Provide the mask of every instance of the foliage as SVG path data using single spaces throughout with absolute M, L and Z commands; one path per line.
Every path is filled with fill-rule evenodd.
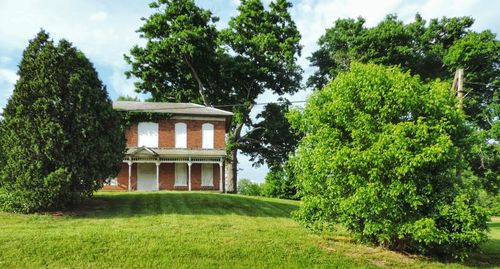
M 23 54 L 18 73 L 19 78 L 3 114 L 2 142 L 5 153 L 6 161 L 0 180 L 1 197 L 0 202 L 2 209 L 23 212 L 57 209 L 76 203 L 90 196 L 102 186 L 102 180 L 116 174 L 123 156 L 125 145 L 123 134 L 120 129 L 118 116 L 112 107 L 110 99 L 91 62 L 66 40 L 61 40 L 57 45 L 50 39 L 48 34 L 42 30 L 29 44 Z
M 138 102 L 142 101 L 136 96 L 134 97 L 127 95 L 120 95 L 119 97 L 118 95 L 117 101 L 131 101 Z
M 261 194 L 261 185 L 248 179 L 241 179 L 239 180 L 238 189 L 238 193 L 240 194 L 252 196 L 260 196 Z
M 485 191 L 481 191 L 480 194 L 480 201 L 482 206 L 490 211 L 491 216 L 500 216 L 500 194 L 492 194 Z
M 121 120 L 121 125 L 124 132 L 128 126 L 133 123 L 144 122 L 159 122 L 159 120 L 166 119 L 170 118 L 173 115 L 170 113 L 146 112 L 142 111 L 138 112 L 134 111 L 119 111 L 119 113 Z
M 268 167 L 275 167 L 283 165 L 288 159 L 288 155 L 295 150 L 299 140 L 298 136 L 292 132 L 290 125 L 286 117 L 286 113 L 288 113 L 291 103 L 287 100 L 280 100 L 280 103 L 270 103 L 265 106 L 263 111 L 256 116 L 256 120 L 262 120 L 252 125 L 252 130 L 245 134 L 242 140 L 241 147 L 242 152 L 250 156 L 250 161 L 257 165 L 267 164 Z
M 469 151 L 468 137 L 471 131 L 465 121 L 463 113 L 456 108 L 455 98 L 450 98 L 449 84 L 438 82 L 423 84 L 419 79 L 397 69 L 370 64 L 351 63 L 351 71 L 340 75 L 323 89 L 312 95 L 303 112 L 295 111 L 289 115 L 293 126 L 304 135 L 295 156 L 289 160 L 296 175 L 298 190 L 303 203 L 296 217 L 310 227 L 327 227 L 333 223 L 342 223 L 360 239 L 394 249 L 461 258 L 485 240 L 486 218 L 485 210 L 478 204 L 477 193 L 473 187 L 456 174 L 465 167 L 460 156 Z
M 276 94 L 293 93 L 299 90 L 302 70 L 296 63 L 296 58 L 300 56 L 301 46 L 299 45 L 300 35 L 287 10 L 292 6 L 285 0 L 277 0 L 270 3 L 269 9 L 265 9 L 260 0 L 245 0 L 240 3 L 237 15 L 230 19 L 227 28 L 220 30 L 214 24 L 218 20 L 210 11 L 198 7 L 193 0 L 158 0 L 149 5 L 156 10 L 152 15 L 144 19 L 144 23 L 138 31 L 147 42 L 143 47 L 135 46 L 125 58 L 131 66 L 131 70 L 125 73 L 129 77 L 133 76 L 139 79 L 136 85 L 137 90 L 144 93 L 150 93 L 154 101 L 162 101 L 175 100 L 181 102 L 191 102 L 223 108 L 233 112 L 234 116 L 227 145 L 231 152 L 230 161 L 227 166 L 229 191 L 235 191 L 236 177 L 237 151 L 240 147 L 242 130 L 245 125 L 251 126 L 250 112 L 258 96 L 268 90 Z M 236 104 L 233 108 L 227 104 Z
M 434 79 L 451 80 L 457 68 L 465 68 L 465 90 L 468 94 L 464 104 L 465 113 L 479 126 L 484 129 L 489 129 L 492 118 L 488 114 L 489 105 L 494 103 L 493 95 L 500 85 L 500 43 L 494 34 L 487 30 L 479 33 L 469 30 L 475 21 L 469 17 L 433 19 L 428 23 L 417 13 L 414 22 L 405 24 L 394 15 L 388 15 L 384 20 L 374 27 L 368 28 L 364 26 L 365 20 L 361 17 L 356 20 L 350 19 L 338 19 L 335 23 L 319 40 L 319 49 L 310 56 L 311 65 L 317 68 L 316 72 L 308 79 L 308 85 L 312 87 L 321 88 L 331 79 L 335 78 L 339 73 L 348 69 L 351 62 L 356 61 L 365 63 L 369 62 L 386 65 L 398 65 L 404 70 L 408 70 L 413 74 L 418 74 L 424 79 Z
M 295 178 L 291 169 L 290 169 L 286 163 L 284 166 L 277 166 L 271 167 L 268 173 L 265 178 L 265 182 L 262 186 L 261 191 L 262 196 L 272 197 L 286 199 L 298 199 L 296 191 L 295 182 Z
M 4 137 L 5 132 L 3 128 L 4 126 L 3 118 L 1 116 L 0 118 L 0 171 L 2 171 L 5 165 L 6 161 L 5 151 L 3 148 L 2 137 Z M 1 176 L 2 172 L 1 172 L 0 173 L 0 178 L 1 180 Z

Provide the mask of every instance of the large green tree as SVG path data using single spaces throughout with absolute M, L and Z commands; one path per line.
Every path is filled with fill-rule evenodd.
M 1 144 L 5 154 L 5 163 L 0 176 L 0 205 L 7 210 L 26 212 L 60 208 L 77 203 L 102 187 L 103 180 L 116 174 L 122 159 L 125 146 L 124 137 L 120 125 L 119 117 L 113 109 L 109 97 L 92 64 L 82 53 L 64 39 L 55 44 L 42 29 L 25 49 L 18 71 L 19 78 L 3 113 Z
M 318 41 L 319 49 L 309 58 L 312 66 L 316 67 L 316 71 L 308 80 L 308 85 L 317 88 L 322 88 L 329 80 L 333 79 L 341 72 L 348 70 L 351 61 L 368 62 L 386 65 L 398 65 L 404 70 L 408 70 L 413 74 L 418 74 L 424 80 L 439 78 L 443 80 L 451 80 L 457 68 L 463 68 L 465 72 L 465 90 L 467 94 L 464 104 L 465 113 L 481 128 L 490 129 L 492 120 L 490 111 L 490 105 L 498 102 L 498 98 L 495 94 L 500 86 L 500 44 L 495 35 L 488 30 L 478 33 L 470 29 L 474 22 L 471 17 L 464 17 L 433 19 L 427 23 L 418 13 L 413 22 L 405 24 L 394 15 L 390 15 L 377 25 L 371 28 L 364 25 L 365 21 L 362 17 L 355 19 L 338 19 L 331 28 L 326 29 L 325 33 Z
M 251 121 L 249 114 L 255 103 L 256 98 L 267 90 L 277 94 L 294 93 L 299 90 L 302 70 L 295 62 L 301 51 L 299 43 L 300 35 L 288 11 L 292 4 L 284 0 L 278 0 L 271 2 L 267 10 L 260 0 L 242 0 L 238 8 L 238 14 L 230 20 L 226 28 L 218 30 L 215 25 L 217 19 L 210 11 L 198 7 L 193 0 L 157 0 L 149 5 L 157 11 L 144 20 L 144 24 L 138 31 L 146 41 L 145 46 L 135 46 L 125 58 L 132 68 L 126 74 L 140 79 L 136 84 L 137 91 L 151 94 L 154 101 L 175 101 L 192 102 L 218 107 L 234 112 L 234 116 L 228 141 L 228 145 L 230 152 L 229 161 L 226 166 L 228 191 L 236 192 L 237 153 L 244 138 L 242 131 L 245 125 L 251 127 Z
M 464 91 L 465 95 L 463 108 L 469 120 L 476 128 L 476 148 L 467 158 L 473 170 L 488 191 L 497 193 L 500 188 L 500 179 L 498 154 L 500 145 L 491 141 L 499 141 L 498 134 L 494 130 L 499 121 L 497 106 L 500 102 L 500 43 L 492 32 L 487 30 L 478 33 L 471 30 L 474 20 L 468 17 L 432 19 L 428 23 L 417 14 L 413 22 L 405 24 L 394 15 L 390 15 L 374 27 L 365 27 L 363 18 L 353 19 L 338 19 L 319 40 L 319 49 L 309 58 L 316 71 L 308 80 L 308 86 L 321 88 L 330 80 L 335 78 L 341 72 L 348 70 L 352 61 L 400 66 L 403 70 L 407 70 L 425 80 L 432 80 L 438 78 L 442 80 L 451 80 L 457 68 L 463 68 L 465 75 Z
M 350 71 L 339 75 L 323 89 L 312 95 L 303 111 L 295 111 L 289 115 L 293 126 L 304 136 L 294 157 L 289 160 L 294 169 L 303 203 L 296 217 L 311 227 L 328 227 L 333 223 L 341 223 L 362 240 L 400 250 L 451 256 L 460 258 L 478 247 L 486 238 L 487 218 L 484 210 L 478 203 L 477 189 L 457 174 L 464 164 L 460 160 L 462 155 L 471 150 L 469 140 L 471 131 L 463 112 L 457 108 L 456 99 L 450 97 L 449 84 L 440 82 L 425 84 L 418 78 L 402 72 L 397 67 L 389 68 L 372 64 L 351 64 Z

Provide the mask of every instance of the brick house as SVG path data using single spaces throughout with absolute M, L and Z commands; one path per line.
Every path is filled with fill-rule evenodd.
M 125 132 L 127 143 L 127 151 L 119 173 L 115 179 L 111 179 L 104 188 L 108 190 L 212 190 L 223 191 L 225 182 L 224 178 L 225 142 L 226 133 L 230 125 L 232 113 L 218 109 L 190 103 L 131 102 L 118 101 L 113 103 L 113 109 L 137 114 L 144 113 L 158 113 L 162 116 L 156 121 L 131 122 Z

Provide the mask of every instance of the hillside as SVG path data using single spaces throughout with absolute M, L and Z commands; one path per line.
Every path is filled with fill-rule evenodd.
M 469 261 L 463 264 L 446 264 L 418 257 L 411 257 L 381 249 L 357 244 L 343 230 L 329 235 L 316 235 L 300 226 L 290 218 L 290 213 L 298 207 L 298 202 L 212 193 L 155 192 L 137 193 L 99 193 L 86 207 L 76 211 L 29 215 L 0 213 L 0 268 L 36 268 L 40 267 L 61 268 L 215 268 L 297 268 L 320 267 L 454 267 L 491 265 L 500 263 L 500 226 L 498 222 L 491 224 L 493 240 L 485 246 L 486 254 L 476 255 Z

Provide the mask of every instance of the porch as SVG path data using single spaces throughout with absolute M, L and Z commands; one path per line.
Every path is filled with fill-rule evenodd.
M 224 163 L 225 151 L 219 150 L 199 150 L 156 148 L 140 147 L 142 148 L 129 148 L 126 157 L 123 161 L 122 167 L 117 179 L 117 188 L 128 191 L 137 190 L 185 190 L 189 191 L 198 190 L 214 190 L 224 192 Z

